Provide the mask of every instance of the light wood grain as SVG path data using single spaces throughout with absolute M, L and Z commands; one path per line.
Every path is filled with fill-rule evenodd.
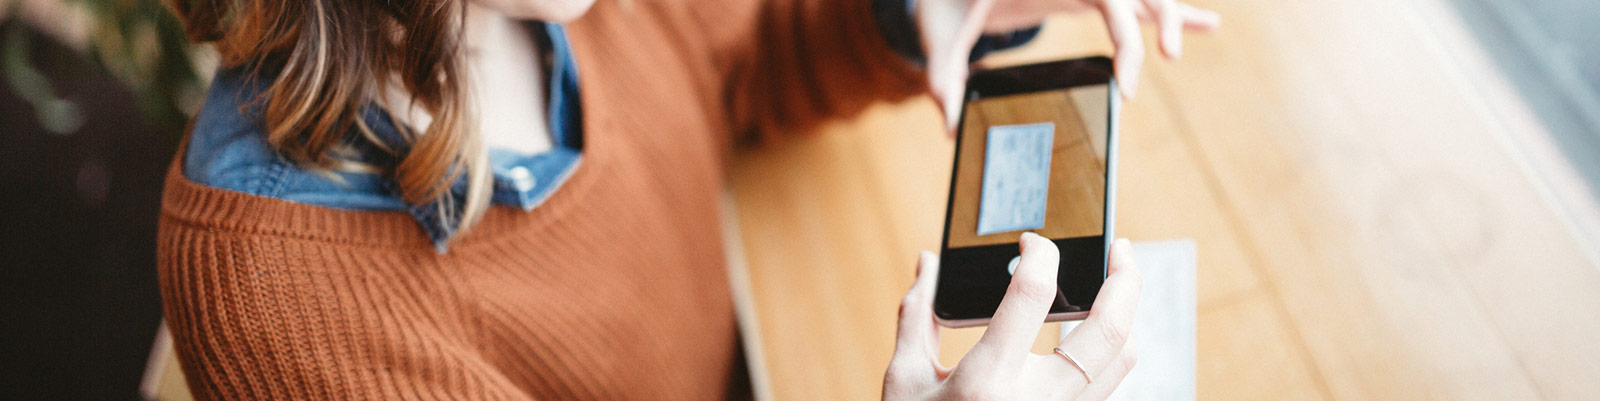
M 1223 12 L 1226 25 L 1211 36 L 1189 36 L 1182 62 L 1163 62 L 1152 53 L 1138 97 L 1124 109 L 1117 232 L 1135 239 L 1195 238 L 1199 245 L 1198 396 L 1202 399 L 1592 399 L 1600 388 L 1600 269 L 1595 253 L 1594 200 L 1576 197 L 1535 122 L 1474 46 L 1464 29 L 1438 0 L 1349 2 L 1196 2 Z M 733 160 L 729 182 L 736 201 L 766 367 L 777 400 L 877 398 L 893 343 L 896 304 L 911 280 L 917 250 L 937 248 L 953 147 L 941 134 L 931 101 L 878 107 L 857 119 L 828 126 L 810 136 L 742 153 Z M 1101 24 L 1090 16 L 1053 19 L 1034 45 L 990 60 L 1001 64 L 1110 51 Z M 953 365 L 981 330 L 944 330 L 943 362 Z M 1048 351 L 1051 325 L 1034 351 Z

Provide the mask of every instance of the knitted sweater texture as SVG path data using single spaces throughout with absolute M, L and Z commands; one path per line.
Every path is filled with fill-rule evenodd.
M 439 255 L 411 216 L 401 212 L 345 211 L 260 197 L 195 184 L 180 174 L 181 151 L 167 176 L 159 234 L 159 267 L 166 314 L 191 391 L 198 399 L 347 400 L 721 399 L 726 393 L 737 348 L 734 316 L 725 270 L 718 211 L 725 159 L 736 137 L 802 131 L 826 119 L 856 112 L 873 102 L 922 94 L 921 74 L 892 53 L 877 32 L 866 0 L 606 1 L 568 27 L 580 66 L 586 157 L 572 178 L 545 203 L 531 212 L 494 206 L 480 224 Z

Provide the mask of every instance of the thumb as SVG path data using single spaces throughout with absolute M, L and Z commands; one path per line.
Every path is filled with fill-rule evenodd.
M 901 366 L 897 368 L 920 371 L 924 369 L 933 370 L 937 359 L 938 341 L 938 329 L 935 322 L 932 307 L 939 267 L 938 257 L 931 252 L 923 251 L 920 256 L 915 281 L 901 302 L 896 347 L 892 364 Z
M 936 100 L 945 117 L 947 133 L 953 135 L 969 70 L 968 63 L 972 48 L 980 37 L 989 12 L 994 6 L 996 0 L 974 0 L 970 1 L 945 0 L 941 1 L 923 1 L 918 5 L 917 18 L 922 34 L 927 63 L 928 82 Z
M 946 133 L 949 137 L 955 137 L 960 119 L 962 95 L 965 91 L 965 81 L 969 71 L 967 64 L 945 65 L 939 66 L 930 66 L 929 72 L 930 86 L 935 100 L 939 107 L 944 118 L 944 126 Z

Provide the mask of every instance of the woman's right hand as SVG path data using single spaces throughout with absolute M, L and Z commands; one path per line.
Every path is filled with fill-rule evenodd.
M 1111 248 L 1108 275 L 1087 318 L 1060 343 L 1059 348 L 1073 357 L 1083 370 L 1058 354 L 1035 355 L 1029 351 L 1055 298 L 1059 253 L 1053 242 L 1032 233 L 1024 233 L 1019 243 L 1022 255 L 1007 292 L 979 342 L 951 370 L 938 364 L 939 330 L 934 318 L 932 304 L 939 265 L 936 255 L 923 251 L 915 282 L 902 301 L 896 349 L 885 376 L 883 398 L 889 400 L 1104 400 L 1136 363 L 1136 351 L 1130 336 L 1141 285 L 1141 277 L 1133 261 L 1127 239 L 1117 240 Z

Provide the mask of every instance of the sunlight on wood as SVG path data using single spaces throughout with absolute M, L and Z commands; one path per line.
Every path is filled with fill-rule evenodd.
M 1551 202 L 1547 193 L 1569 193 L 1541 178 L 1550 150 L 1537 146 L 1541 130 L 1470 42 L 1471 38 L 1436 0 L 1396 3 L 1361 0 L 1353 2 L 1196 2 L 1226 16 L 1218 33 L 1187 36 L 1183 61 L 1174 62 L 1149 54 L 1138 95 L 1124 112 L 1117 232 L 1136 239 L 1195 238 L 1199 251 L 1198 395 L 1200 399 L 1584 399 L 1600 392 L 1600 341 L 1600 273 L 1583 232 L 1600 232 L 1578 216 L 1594 216 L 1591 200 Z M 896 305 L 912 279 L 917 250 L 938 248 L 953 149 L 930 100 L 881 107 L 808 136 L 735 155 L 730 172 L 774 396 L 779 400 L 874 399 L 894 343 Z M 986 60 L 997 65 L 1110 52 L 1110 45 L 1097 16 L 1054 18 L 1034 44 Z M 942 362 L 952 366 L 981 334 L 981 329 L 943 330 Z M 1033 350 L 1044 354 L 1053 344 L 1053 324 Z

